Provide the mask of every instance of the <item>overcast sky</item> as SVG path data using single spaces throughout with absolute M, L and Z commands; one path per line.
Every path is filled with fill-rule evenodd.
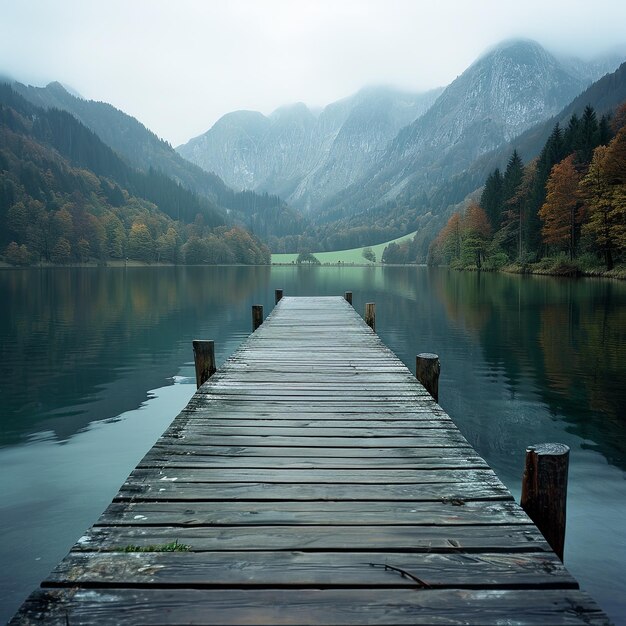
M 106 101 L 132 115 L 175 146 L 207 130 L 222 114 L 239 109 L 257 109 L 267 114 L 280 105 L 300 101 L 317 108 L 372 84 L 388 84 L 411 90 L 422 90 L 449 83 L 487 48 L 509 37 L 532 37 L 553 51 L 589 58 L 626 43 L 626 2 L 607 0 L 393 0 L 0 0 L 0 73 L 37 86 L 57 79 L 87 98 Z

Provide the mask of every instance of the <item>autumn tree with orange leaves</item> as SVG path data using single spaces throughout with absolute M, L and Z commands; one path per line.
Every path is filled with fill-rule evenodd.
M 543 222 L 542 235 L 544 243 L 555 246 L 560 249 L 568 249 L 570 258 L 574 259 L 577 228 L 582 221 L 583 215 L 579 198 L 577 193 L 580 176 L 574 164 L 574 155 L 572 154 L 553 166 L 546 187 L 547 192 L 546 200 L 539 210 L 539 216 Z
M 460 260 L 461 254 L 461 219 L 459 213 L 454 213 L 447 222 L 431 245 L 430 252 L 430 256 L 433 263 L 449 263 Z
M 491 226 L 490 221 L 485 211 L 477 203 L 472 202 L 468 207 L 462 220 L 462 242 L 463 256 L 470 259 L 475 263 L 477 268 L 480 269 L 484 260 L 485 260 L 491 232 Z
M 611 114 L 603 114 L 598 122 L 593 106 L 588 105 L 580 115 L 575 111 L 564 129 L 557 123 L 537 158 L 524 165 L 516 150 L 509 160 L 504 178 L 497 168 L 488 175 L 478 204 L 470 203 L 464 214 L 452 215 L 431 246 L 428 263 L 447 263 L 454 268 L 499 269 L 509 264 L 512 271 L 534 271 L 533 264 L 541 271 L 559 270 L 561 252 L 566 251 L 572 261 L 579 253 L 581 258 L 572 267 L 586 273 L 598 273 L 600 257 L 608 270 L 617 270 L 613 275 L 623 276 L 626 269 L 617 266 L 626 262 L 626 101 Z
M 587 174 L 581 181 L 579 187 L 580 196 L 585 200 L 588 218 L 583 226 L 583 232 L 591 236 L 604 257 L 607 270 L 613 269 L 615 254 L 626 251 L 626 127 L 623 127 L 609 145 L 596 148 Z

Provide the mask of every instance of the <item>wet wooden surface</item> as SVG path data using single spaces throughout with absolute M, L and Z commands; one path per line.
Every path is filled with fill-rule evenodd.
M 607 618 L 577 584 L 493 472 L 413 376 L 343 298 L 283 298 L 266 321 L 196 394 L 131 474 L 107 510 L 22 607 L 12 624 L 467 624 L 607 624 Z M 185 551 L 163 551 L 172 542 L 185 546 Z

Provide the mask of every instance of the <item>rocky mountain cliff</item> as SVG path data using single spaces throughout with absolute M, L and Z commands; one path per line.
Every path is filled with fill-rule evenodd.
M 386 88 L 366 89 L 351 97 L 327 106 L 317 118 L 302 104 L 284 108 L 267 117 L 255 112 L 241 111 L 224 116 L 208 132 L 176 149 L 185 157 L 207 170 L 217 172 L 230 186 L 278 193 L 294 206 L 309 210 L 311 218 L 322 224 L 362 214 L 365 224 L 374 212 L 380 222 L 386 210 L 393 213 L 410 212 L 415 216 L 443 208 L 432 204 L 432 197 L 447 181 L 463 172 L 474 160 L 504 145 L 531 127 L 552 117 L 601 75 L 619 65 L 619 56 L 589 62 L 573 59 L 558 59 L 532 40 L 514 40 L 505 42 L 486 52 L 445 89 L 418 95 L 403 93 Z
M 481 57 L 447 87 L 429 110 L 421 117 L 401 130 L 362 180 L 326 202 L 325 209 L 335 214 L 340 211 L 352 213 L 387 204 L 413 206 L 419 213 L 439 207 L 415 206 L 419 199 L 429 196 L 434 189 L 469 166 L 475 159 L 499 147 L 534 125 L 556 114 L 588 85 L 588 79 L 566 67 L 537 43 L 523 39 L 502 43 Z
M 177 148 L 181 155 L 205 169 L 216 173 L 237 190 L 246 188 L 277 193 L 295 206 L 307 209 L 316 208 L 325 199 L 359 179 L 372 165 L 389 140 L 397 134 L 398 130 L 424 113 L 442 90 L 437 90 L 423 94 L 411 94 L 384 87 L 364 89 L 353 96 L 328 105 L 317 117 L 302 103 L 280 108 L 268 117 L 254 111 L 238 111 L 225 115 L 206 133 Z
M 187 189 L 206 198 L 213 204 L 222 207 L 228 215 L 230 222 L 243 224 L 262 237 L 299 234 L 305 226 L 300 214 L 289 207 L 276 195 L 237 192 L 227 186 L 220 177 L 186 160 L 164 141 L 133 117 L 107 103 L 83 99 L 78 94 L 74 94 L 58 82 L 53 82 L 44 87 L 27 86 L 9 78 L 12 89 L 31 103 L 46 110 L 59 109 L 69 113 L 92 131 L 131 166 L 146 173 L 161 173 Z

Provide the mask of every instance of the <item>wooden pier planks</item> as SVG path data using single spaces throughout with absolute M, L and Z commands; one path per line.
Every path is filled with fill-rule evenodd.
M 606 624 L 607 618 L 575 582 L 499 480 L 401 362 L 364 323 L 343 298 L 282 298 L 270 317 L 196 394 L 125 482 L 111 505 L 24 605 L 11 623 L 82 624 Z M 158 552 L 158 547 L 175 542 L 189 546 L 187 551 Z M 127 552 L 129 546 L 157 551 Z

